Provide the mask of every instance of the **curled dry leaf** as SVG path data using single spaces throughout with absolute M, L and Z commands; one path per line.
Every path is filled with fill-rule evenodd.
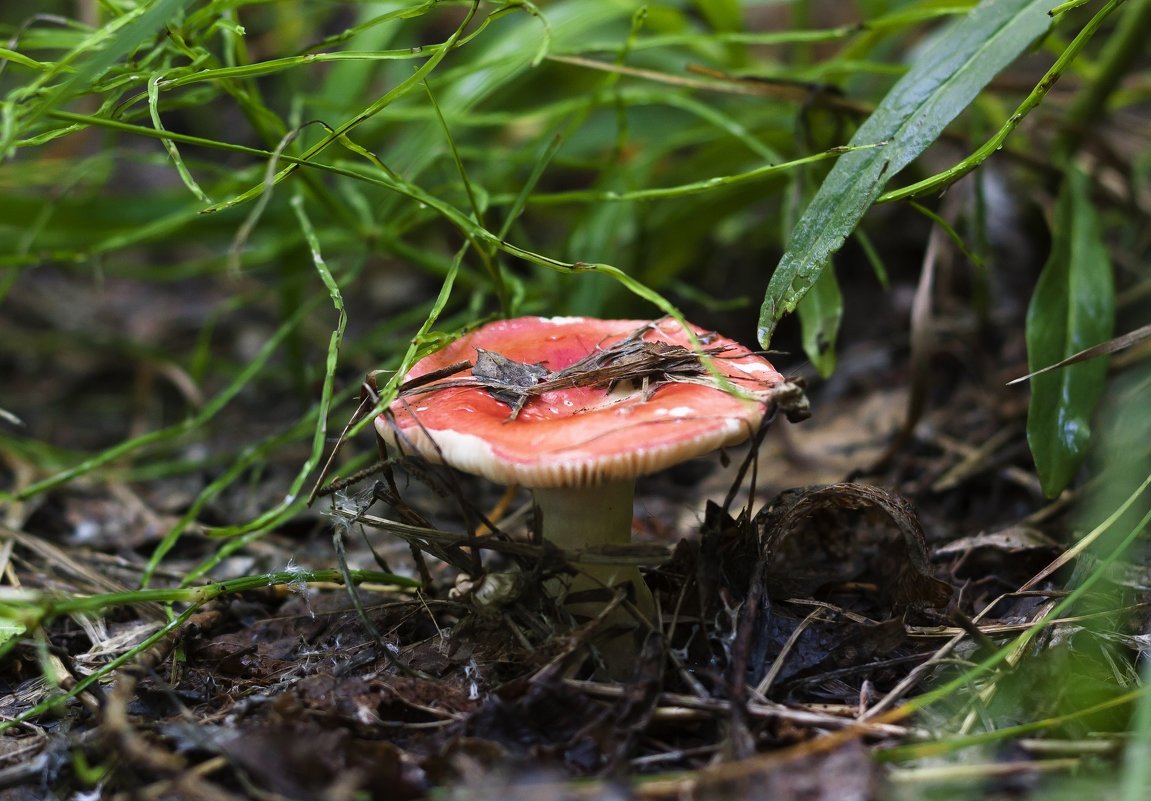
M 874 486 L 858 483 L 841 483 L 824 486 L 786 490 L 757 515 L 756 521 L 767 564 L 765 575 L 771 597 L 809 597 L 823 588 L 864 581 L 874 585 L 880 601 L 895 615 L 909 608 L 938 608 L 948 604 L 953 588 L 933 577 L 926 540 L 913 506 L 903 497 Z

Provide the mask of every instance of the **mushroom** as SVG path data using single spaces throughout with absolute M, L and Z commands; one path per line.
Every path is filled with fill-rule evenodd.
M 418 362 L 406 376 L 409 386 L 375 422 L 384 441 L 421 457 L 505 484 L 519 484 L 532 490 L 542 537 L 569 554 L 630 542 L 635 478 L 747 439 L 793 387 L 765 359 L 730 340 L 694 327 L 695 336 L 728 387 L 723 387 L 701 361 L 687 332 L 671 317 L 655 321 L 525 317 L 488 323 Z M 653 614 L 651 596 L 634 565 L 585 564 L 567 589 L 569 593 L 631 581 L 638 609 L 649 617 Z M 472 371 L 434 377 L 470 361 Z

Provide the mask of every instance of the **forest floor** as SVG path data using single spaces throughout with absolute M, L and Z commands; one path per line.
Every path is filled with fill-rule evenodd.
M 530 542 L 530 501 L 474 479 L 403 463 L 316 501 L 307 512 L 223 555 L 212 527 L 234 524 L 272 506 L 304 453 L 281 452 L 202 507 L 148 582 L 169 588 L 212 558 L 211 582 L 338 567 L 431 578 L 421 590 L 363 581 L 351 592 L 339 581 L 276 581 L 198 604 L 178 627 L 164 628 L 187 604 L 131 603 L 50 618 L 13 644 L 0 670 L 0 715 L 14 723 L 0 740 L 0 800 L 83 797 L 304 799 L 837 798 L 1009 797 L 1114 758 L 1122 742 L 1098 733 L 1123 731 L 1130 708 L 1120 703 L 1048 730 L 1055 740 L 1099 740 L 1069 757 L 1022 736 L 955 745 L 965 758 L 931 761 L 915 742 L 981 731 L 978 719 L 1033 720 L 1019 710 L 1041 710 L 1053 718 L 1116 689 L 1132 672 L 1133 653 L 1102 647 L 1146 630 L 1146 605 L 1128 604 L 1129 583 L 1117 576 L 1105 611 L 1078 606 L 999 664 L 971 690 L 932 695 L 1052 611 L 1072 568 L 1048 569 L 1066 547 L 1071 493 L 1051 503 L 1038 490 L 1025 440 L 1026 388 L 1005 384 L 1025 372 L 1021 302 L 1007 302 L 978 319 L 963 302 L 935 315 L 931 347 L 912 349 L 905 334 L 915 286 L 878 294 L 859 283 L 854 298 L 874 293 L 880 313 L 849 314 L 840 370 L 826 383 L 808 374 L 813 416 L 799 425 L 777 419 L 756 452 L 738 447 L 640 480 L 633 532 L 663 619 L 637 647 L 631 675 L 606 678 L 595 657 L 603 620 L 573 628 L 531 577 L 543 552 L 503 547 Z M 36 434 L 70 448 L 97 448 L 153 425 L 166 396 L 192 390 L 154 364 L 124 364 L 102 343 L 123 315 L 139 339 L 170 340 L 202 325 L 212 292 L 117 281 L 101 285 L 44 269 L 26 277 L 5 333 L 41 337 L 62 319 L 94 331 L 91 350 L 17 362 L 5 382 Z M 141 586 L 156 548 L 204 489 L 228 468 L 210 458 L 218 443 L 202 438 L 186 447 L 206 468 L 173 476 L 135 476 L 111 466 L 6 509 L 0 555 L 10 587 L 67 598 L 130 591 Z M 296 408 L 281 397 L 245 393 L 212 429 L 254 439 L 291 421 Z M 489 574 L 522 577 L 493 598 L 452 591 L 462 570 L 479 565 Z M 404 519 L 427 520 L 445 539 L 402 537 L 375 518 Z M 501 534 L 469 538 L 459 509 L 468 503 L 489 515 Z M 3 465 L 4 486 L 15 491 L 39 478 L 14 452 Z M 222 332 L 235 347 L 255 348 L 267 331 L 254 320 L 250 329 Z M 365 435 L 344 447 L 362 455 L 376 445 Z M 1105 631 L 1084 624 L 1092 614 L 1108 616 Z M 84 680 L 125 656 L 99 683 Z M 775 358 L 785 373 L 800 360 L 787 354 Z M 927 357 L 909 369 L 912 350 Z

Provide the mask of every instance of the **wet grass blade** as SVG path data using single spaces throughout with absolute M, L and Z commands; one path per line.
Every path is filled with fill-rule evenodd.
M 173 19 L 178 17 L 190 0 L 157 0 L 150 5 L 141 6 L 90 36 L 71 53 L 57 62 L 26 90 L 26 95 L 31 96 L 38 91 L 42 92 L 21 121 L 21 126 L 30 127 L 34 121 L 48 113 L 64 106 L 68 98 L 84 92 L 111 68 L 138 48 L 150 42 L 157 32 Z M 5 135 L 0 141 L 0 161 L 10 154 L 15 145 L 15 136 Z M 51 81 L 67 72 L 69 76 L 52 87 Z
M 538 193 L 531 198 L 531 203 L 540 205 L 579 202 L 589 204 L 675 198 L 697 195 L 745 183 L 759 181 L 850 152 L 876 149 L 865 146 L 858 148 L 849 146 L 834 148 L 818 153 L 778 163 L 764 165 L 742 173 L 712 177 L 675 186 L 647 188 L 623 191 L 608 189 L 576 190 L 548 193 Z M 501 196 L 496 201 L 505 200 Z
M 1091 202 L 1089 178 L 1074 168 L 1068 172 L 1055 210 L 1052 251 L 1038 282 L 1028 310 L 1026 332 L 1030 370 L 1036 370 L 1111 338 L 1115 313 L 1113 275 L 1099 220 Z M 1099 358 L 1033 376 L 1027 435 L 1044 493 L 1052 497 L 1070 483 L 1085 453 L 1090 436 L 1091 416 L 1105 386 L 1107 360 Z
M 885 144 L 881 147 L 848 153 L 839 159 L 799 221 L 786 250 L 769 283 L 760 313 L 758 335 L 762 347 L 768 347 L 774 328 L 783 315 L 794 310 L 799 301 L 815 283 L 821 271 L 845 241 L 891 177 L 905 167 L 936 140 L 946 126 L 975 98 L 985 85 L 1048 29 L 1048 0 L 986 0 L 961 21 L 942 34 L 902 78 L 853 137 L 851 145 Z

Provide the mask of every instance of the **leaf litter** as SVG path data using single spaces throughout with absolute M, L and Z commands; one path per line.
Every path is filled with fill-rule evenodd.
M 603 387 L 609 392 L 619 383 L 626 382 L 641 388 L 644 398 L 648 398 L 661 386 L 668 383 L 693 383 L 716 388 L 720 386 L 710 374 L 705 359 L 723 358 L 730 346 L 707 347 L 704 340 L 698 352 L 681 345 L 643 339 L 646 334 L 659 326 L 658 322 L 639 327 L 630 335 L 610 344 L 594 348 L 588 355 L 566 367 L 553 371 L 540 364 L 523 363 L 489 350 L 478 348 L 476 363 L 460 362 L 434 374 L 410 380 L 400 387 L 400 397 L 458 387 L 481 387 L 498 401 L 510 407 L 509 421 L 515 420 L 526 402 L 548 392 L 579 387 Z M 810 414 L 800 387 L 785 383 L 774 399 L 792 422 L 797 422 Z M 473 377 L 428 383 L 441 377 L 470 368 Z
M 492 491 L 480 481 L 407 459 L 386 462 L 373 477 L 330 496 L 338 551 L 352 563 L 423 575 L 427 591 L 289 584 L 219 598 L 142 653 L 131 650 L 162 625 L 162 617 L 131 606 L 106 615 L 56 618 L 43 628 L 48 657 L 26 637 L 14 646 L 4 666 L 3 715 L 12 719 L 119 654 L 133 658 L 107 682 L 8 732 L 6 755 L 34 754 L 24 767 L 0 776 L 5 788 L 74 781 L 63 763 L 48 758 L 60 744 L 93 755 L 115 748 L 114 787 L 152 797 L 419 798 L 429 797 L 584 798 L 778 797 L 879 798 L 890 792 L 872 749 L 913 739 L 933 722 L 880 715 L 947 672 L 949 654 L 968 659 L 1046 610 L 1048 594 L 1008 595 L 1051 559 L 1055 545 L 1024 523 L 973 536 L 948 505 L 983 487 L 994 452 L 976 459 L 930 443 L 882 476 L 787 488 L 788 461 L 804 462 L 801 452 L 779 457 L 777 435 L 770 453 L 747 450 L 712 492 L 694 529 L 673 520 L 662 527 L 674 536 L 624 547 L 615 557 L 643 564 L 663 617 L 645 641 L 629 681 L 604 681 L 595 672 L 598 619 L 574 628 L 540 588 L 547 574 L 568 569 L 561 555 L 530 540 L 530 510 L 522 503 L 506 516 L 488 515 Z M 64 515 L 39 513 L 7 533 L 6 563 L 31 587 L 78 593 L 127 589 L 141 562 L 130 550 L 156 540 L 155 526 L 117 482 L 80 490 L 62 489 L 56 501 Z M 573 369 L 554 372 L 484 353 L 466 381 L 483 385 L 514 412 L 552 386 L 633 381 L 656 393 L 664 381 L 711 381 L 694 352 L 646 347 L 637 336 Z M 263 538 L 255 555 L 220 564 L 217 577 L 251 570 L 260 557 L 331 564 L 323 538 L 282 532 Z M 926 520 L 904 494 L 880 485 L 920 487 L 952 457 L 968 465 L 942 500 L 920 492 Z M 193 564 L 212 542 L 192 537 L 158 579 L 178 583 L 182 561 Z M 128 511 L 118 556 L 109 536 L 76 537 L 78 530 L 99 531 L 118 506 Z M 940 409 L 935 432 L 972 419 Z M 983 412 L 983 425 L 996 426 L 1009 409 Z M 42 680 L 48 663 L 62 680 L 54 686 Z M 1087 676 L 1091 665 L 1077 657 L 1071 667 Z M 656 496 L 664 476 L 647 483 Z

